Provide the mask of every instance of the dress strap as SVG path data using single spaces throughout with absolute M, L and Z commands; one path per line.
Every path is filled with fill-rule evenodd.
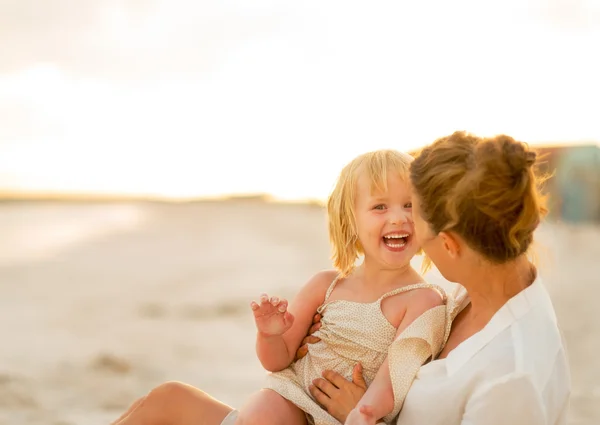
M 432 289 L 437 291 L 440 295 L 445 303 L 447 300 L 447 295 L 445 290 L 439 286 L 434 284 L 426 283 L 418 283 L 416 284 L 408 285 L 391 291 L 386 293 L 380 297 L 378 301 L 381 303 L 384 299 L 401 293 L 407 292 L 418 289 Z
M 326 293 L 324 302 L 328 302 L 327 301 L 336 285 L 340 279 L 341 277 L 338 273 L 330 285 Z

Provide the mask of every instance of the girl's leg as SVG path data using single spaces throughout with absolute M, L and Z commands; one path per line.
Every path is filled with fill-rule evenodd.
M 241 411 L 234 425 L 307 425 L 305 413 L 295 405 L 274 391 L 267 389 L 263 389 L 252 396 Z
M 222 403 L 196 388 L 189 385 L 177 382 L 167 382 L 156 387 L 147 395 L 134 403 L 130 408 L 114 425 L 220 425 L 223 419 L 231 412 L 232 408 Z

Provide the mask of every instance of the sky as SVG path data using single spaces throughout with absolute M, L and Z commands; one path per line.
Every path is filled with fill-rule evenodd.
M 531 143 L 557 143 L 600 142 L 600 64 L 597 52 L 600 45 L 600 2 L 596 0 L 385 1 L 171 0 L 0 0 L 0 189 L 16 191 L 85 192 L 190 197 L 266 192 L 283 199 L 326 198 L 343 164 L 362 152 L 382 148 L 410 150 L 459 129 L 482 135 L 507 134 Z

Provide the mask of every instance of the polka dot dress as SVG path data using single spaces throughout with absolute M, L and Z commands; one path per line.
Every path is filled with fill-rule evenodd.
M 322 340 L 318 343 L 311 344 L 307 355 L 280 372 L 270 373 L 267 377 L 266 388 L 274 390 L 306 412 L 309 423 L 319 425 L 336 425 L 341 424 L 319 406 L 310 394 L 309 387 L 314 379 L 319 378 L 324 370 L 333 370 L 351 381 L 353 367 L 360 362 L 367 385 L 370 385 L 384 360 L 388 355 L 394 393 L 394 411 L 384 418 L 386 423 L 391 421 L 399 412 L 407 392 L 420 366 L 440 351 L 445 336 L 446 320 L 446 308 L 445 303 L 428 311 L 410 325 L 396 338 L 396 328 L 390 324 L 383 314 L 381 308 L 381 302 L 387 297 L 417 289 L 426 288 L 435 289 L 444 294 L 444 290 L 435 285 L 424 283 L 406 286 L 387 293 L 372 303 L 361 303 L 342 300 L 327 301 L 337 282 L 337 277 L 327 291 L 324 303 L 317 311 L 322 315 L 322 327 L 314 334 Z

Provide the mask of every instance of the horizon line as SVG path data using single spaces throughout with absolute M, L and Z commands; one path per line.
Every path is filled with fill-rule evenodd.
M 280 198 L 269 193 L 227 193 L 215 195 L 174 196 L 146 193 L 83 191 L 39 190 L 20 190 L 0 189 L 0 202 L 23 202 L 27 201 L 36 202 L 52 201 L 65 202 L 144 202 L 177 203 L 212 202 L 235 201 L 242 201 L 272 203 L 289 203 L 324 204 L 324 200 L 315 197 L 311 198 L 294 198 L 288 199 Z

